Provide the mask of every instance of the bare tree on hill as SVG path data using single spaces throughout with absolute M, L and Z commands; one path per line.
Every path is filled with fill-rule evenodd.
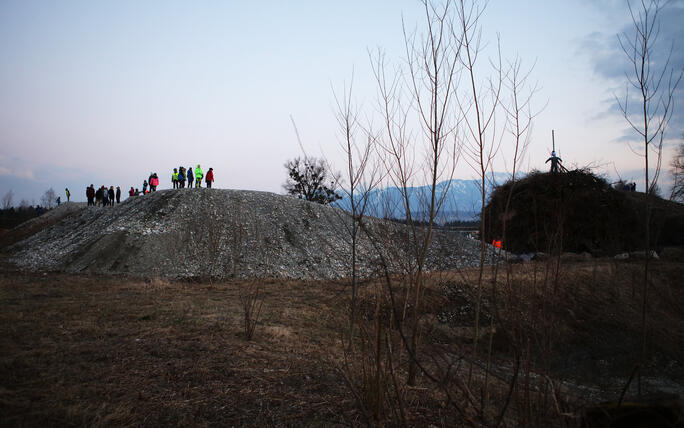
M 51 188 L 49 188 L 43 195 L 41 198 L 41 202 L 43 206 L 47 209 L 52 209 L 56 203 L 56 195 L 55 191 Z
M 284 165 L 288 173 L 288 178 L 286 182 L 283 186 L 287 193 L 302 199 L 323 204 L 328 204 L 342 198 L 335 192 L 335 178 L 331 174 L 323 160 L 306 156 L 303 159 L 299 157 L 288 161 Z

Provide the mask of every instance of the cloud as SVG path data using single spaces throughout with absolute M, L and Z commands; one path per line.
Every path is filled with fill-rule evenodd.
M 618 85 L 618 89 L 611 91 L 624 105 L 626 100 L 627 111 L 636 121 L 642 119 L 637 117 L 640 111 L 636 89 L 630 86 L 628 78 L 633 75 L 633 67 L 623 49 L 635 35 L 634 25 L 631 23 L 622 27 L 618 33 L 623 42 L 621 47 L 617 34 L 597 32 L 591 33 L 581 40 L 580 49 L 589 56 L 596 75 L 606 80 L 609 85 Z M 652 51 L 651 66 L 654 73 L 660 73 L 666 65 L 671 68 L 675 79 L 684 68 L 684 28 L 681 24 L 684 20 L 684 0 L 669 2 L 659 13 L 659 31 Z M 674 94 L 672 115 L 665 138 L 681 138 L 684 133 L 684 81 L 681 81 Z M 621 108 L 614 98 L 605 103 L 606 115 L 623 115 Z M 611 10 L 617 14 L 620 10 L 614 1 L 598 1 L 597 7 Z M 624 135 L 619 140 L 631 140 L 627 135 L 635 133 L 625 125 Z M 660 88 L 666 91 L 670 75 L 666 74 Z M 622 2 L 622 12 L 628 16 L 628 11 Z
M 10 160 L 5 157 L 0 158 L 0 176 L 9 176 L 17 178 L 30 180 L 35 181 L 36 179 L 33 168 L 29 166 L 25 163 L 17 159 Z
M 55 164 L 42 164 L 16 157 L 9 158 L 5 156 L 0 156 L 0 191 L 0 195 L 4 195 L 11 189 L 15 194 L 15 202 L 23 199 L 30 201 L 40 200 L 40 196 L 50 187 L 58 191 L 68 186 L 76 197 L 71 200 L 80 200 L 76 189 L 85 188 L 85 181 L 93 179 L 92 175 L 86 173 L 82 174 Z M 109 181 L 101 181 L 104 183 Z

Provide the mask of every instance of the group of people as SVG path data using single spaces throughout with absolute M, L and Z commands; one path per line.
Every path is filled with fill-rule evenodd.
M 192 189 L 194 181 L 196 188 L 201 188 L 203 178 L 207 188 L 211 188 L 214 180 L 213 168 L 209 168 L 205 176 L 199 164 L 195 168 L 191 167 L 185 168 L 184 167 L 174 168 L 171 177 L 173 188 L 176 189 L 185 188 L 187 179 L 187 187 Z M 114 201 L 120 204 L 121 192 L 119 185 L 114 190 L 114 186 L 107 187 L 103 185 L 99 189 L 95 189 L 92 183 L 86 190 L 87 206 L 109 206 L 114 205 Z M 142 188 L 142 192 L 137 188 L 131 187 L 127 194 L 131 197 L 147 194 L 155 191 L 159 185 L 159 178 L 157 172 L 150 172 L 149 177 L 143 181 Z M 66 189 L 67 199 L 70 199 L 70 191 Z
M 172 185 L 173 189 L 185 188 L 187 179 L 187 187 L 192 189 L 194 181 L 196 188 L 202 188 L 202 180 L 204 178 L 207 188 L 211 188 L 214 180 L 213 168 L 209 168 L 205 177 L 199 163 L 195 168 L 191 167 L 185 168 L 182 166 L 173 169 L 171 176 Z M 148 179 L 144 180 L 142 186 L 142 194 L 146 194 L 155 191 L 159 184 L 158 174 L 155 172 L 151 172 Z M 128 195 L 132 196 L 136 196 L 140 194 L 140 190 L 131 188 Z
M 207 188 L 211 188 L 213 180 L 214 182 L 213 168 L 209 168 L 205 177 L 200 165 L 199 163 L 195 168 L 191 166 L 187 169 L 182 166 L 173 169 L 173 172 L 171 176 L 173 188 L 176 189 L 185 188 L 185 184 L 187 179 L 187 188 L 193 188 L 193 180 L 196 188 L 201 188 L 202 180 L 204 177 Z
M 107 187 L 103 185 L 95 191 L 94 184 L 92 184 L 86 188 L 87 206 L 113 206 L 115 202 L 120 204 L 121 194 L 121 190 L 118 185 L 114 190 L 114 186 Z M 67 194 L 70 196 L 67 188 Z
M 144 180 L 143 183 L 143 194 L 146 194 L 150 192 L 156 191 L 156 189 L 159 184 L 159 180 L 158 176 L 156 172 L 150 172 L 148 179 Z M 148 192 L 148 188 L 149 186 L 149 190 Z
M 622 180 L 618 181 L 619 182 L 614 183 L 613 187 L 617 190 L 621 190 L 627 192 L 635 192 L 636 190 L 636 183 L 634 182 L 626 182 Z

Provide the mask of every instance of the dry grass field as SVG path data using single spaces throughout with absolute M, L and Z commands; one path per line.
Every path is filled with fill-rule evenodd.
M 343 283 L 266 281 L 259 283 L 263 298 L 261 316 L 252 341 L 244 339 L 242 296 L 256 282 L 172 282 L 121 277 L 21 272 L 4 262 L 0 276 L 0 425 L 5 426 L 303 426 L 365 425 L 357 390 L 353 390 L 356 363 L 346 364 L 342 338 L 348 325 L 349 292 Z M 512 350 L 526 343 L 528 360 L 517 379 L 534 383 L 534 372 L 558 380 L 557 402 L 550 406 L 552 419 L 571 427 L 579 423 L 582 407 L 603 400 L 616 400 L 631 372 L 640 347 L 640 264 L 603 261 L 570 264 L 550 278 L 547 264 L 513 265 L 508 273 L 502 268 L 496 288 L 484 292 L 483 325 L 494 325 L 496 333 L 483 339 L 476 374 L 488 363 L 492 374 L 491 412 L 495 413 L 505 398 L 513 364 Z M 684 316 L 681 309 L 684 302 L 684 263 L 660 263 L 653 266 L 648 332 L 649 359 L 646 373 L 651 390 L 669 391 L 684 386 Z M 475 292 L 470 286 L 477 272 L 468 271 L 431 276 L 425 295 L 425 314 L 421 339 L 425 370 L 437 370 L 443 355 L 460 356 L 466 362 L 472 350 L 472 337 L 462 331 L 472 327 Z M 416 386 L 402 389 L 407 424 L 415 426 L 456 426 L 477 424 L 478 414 L 473 404 L 448 405 L 443 390 L 421 375 Z M 529 405 L 531 388 L 515 388 L 503 425 L 544 425 Z M 378 287 L 368 283 L 360 288 L 360 330 L 373 325 Z M 407 357 L 397 349 L 396 359 Z M 467 363 L 458 372 L 465 377 Z

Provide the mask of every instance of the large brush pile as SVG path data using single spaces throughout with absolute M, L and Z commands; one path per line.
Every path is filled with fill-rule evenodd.
M 615 190 L 603 179 L 586 170 L 573 170 L 566 173 L 555 174 L 534 172 L 514 182 L 509 181 L 494 190 L 486 207 L 486 235 L 488 240 L 505 238 L 504 247 L 511 252 L 557 251 L 590 252 L 596 254 L 613 254 L 618 252 L 640 250 L 644 249 L 646 198 L 643 193 Z M 653 196 L 652 201 L 651 239 L 652 247 L 684 244 L 684 206 Z
M 55 221 L 45 222 L 42 230 L 36 232 L 37 218 L 31 225 L 31 235 L 5 249 L 14 263 L 25 268 L 73 272 L 114 273 L 180 278 L 211 277 L 338 278 L 348 276 L 350 263 L 349 215 L 342 210 L 271 193 L 214 189 L 181 189 L 159 191 L 145 196 L 133 197 L 114 207 L 61 206 L 50 215 Z M 402 269 L 401 260 L 406 260 L 409 235 L 405 226 L 369 218 L 367 224 L 373 240 L 361 235 L 358 251 L 361 268 L 366 273 L 380 270 L 384 262 L 393 263 L 392 270 Z M 452 232 L 437 232 L 431 250 L 429 269 L 450 269 L 472 266 L 479 262 L 479 244 Z M 27 233 L 21 226 L 7 234 L 7 238 Z

